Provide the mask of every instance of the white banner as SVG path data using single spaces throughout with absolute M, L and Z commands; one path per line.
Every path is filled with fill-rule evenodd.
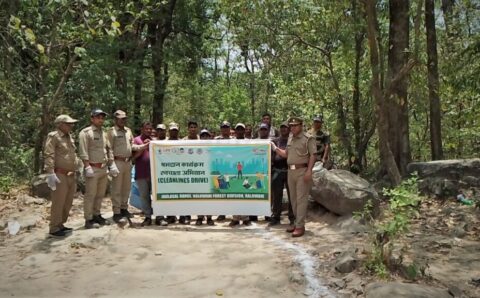
M 150 154 L 152 185 L 152 208 L 155 215 L 270 215 L 270 169 L 271 149 L 269 140 L 189 140 L 167 141 L 151 141 L 150 146 Z

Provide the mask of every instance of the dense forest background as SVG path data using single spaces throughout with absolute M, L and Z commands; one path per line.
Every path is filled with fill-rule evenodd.
M 111 113 L 119 108 L 129 113 L 129 126 L 136 129 L 143 120 L 159 123 L 178 122 L 184 135 L 187 121 L 194 118 L 202 125 L 216 130 L 221 121 L 242 122 L 257 125 L 263 112 L 270 112 L 276 126 L 293 114 L 309 119 L 320 112 L 325 118 L 325 128 L 332 134 L 333 154 L 339 167 L 354 169 L 364 175 L 387 177 L 396 185 L 405 174 L 407 163 L 413 160 L 431 160 L 474 157 L 479 153 L 480 63 L 480 0 L 392 0 L 388 1 L 324 0 L 279 1 L 213 0 L 143 0 L 139 1 L 67 0 L 0 0 L 0 185 L 5 186 L 40 172 L 42 167 L 42 147 L 47 133 L 54 128 L 53 121 L 58 114 L 66 113 L 81 121 L 75 127 L 76 132 L 89 123 L 89 114 L 92 108 L 99 107 Z

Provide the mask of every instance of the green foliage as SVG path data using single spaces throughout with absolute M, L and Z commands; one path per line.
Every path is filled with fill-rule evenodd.
M 366 268 L 373 273 L 383 278 L 388 276 L 387 272 L 397 270 L 398 264 L 392 264 L 391 254 L 396 240 L 407 232 L 411 219 L 418 213 L 417 208 L 422 199 L 418 191 L 418 176 L 415 172 L 411 177 L 405 180 L 398 186 L 392 189 L 384 189 L 383 194 L 389 197 L 389 206 L 385 213 L 386 222 L 372 221 L 372 232 L 373 244 L 372 251 L 366 264 Z M 417 275 L 416 265 L 414 263 L 411 268 L 408 267 L 406 273 L 407 276 Z
M 0 161 L 0 192 L 8 192 L 10 188 L 16 185 L 21 184 L 31 179 L 33 176 L 32 160 L 33 148 L 11 145 L 13 146 L 7 147 L 0 146 L 0 155 L 2 158 Z
M 261 114 L 266 111 L 271 112 L 275 126 L 292 115 L 299 115 L 309 120 L 313 114 L 324 113 L 324 129 L 331 133 L 333 153 L 339 164 L 347 163 L 362 142 L 375 121 L 375 109 L 371 94 L 371 68 L 365 32 L 365 23 L 361 2 L 348 0 L 332 1 L 277 1 L 185 0 L 176 1 L 172 21 L 172 32 L 162 41 L 161 54 L 165 78 L 164 95 L 164 122 L 175 121 L 184 126 L 187 120 L 194 118 L 203 126 L 215 129 L 222 120 L 258 124 Z M 152 44 L 161 31 L 149 30 L 149 24 L 165 20 L 165 8 L 170 1 L 59 1 L 4 1 L 0 3 L 0 113 L 0 143 L 30 148 L 41 143 L 43 131 L 38 131 L 60 113 L 68 113 L 81 120 L 76 131 L 89 123 L 89 109 L 98 106 L 110 113 L 119 108 L 128 111 L 130 126 L 139 124 L 132 121 L 152 119 L 155 82 Z M 442 116 L 442 132 L 445 158 L 474 157 L 479 150 L 480 122 L 478 118 L 480 99 L 479 71 L 480 67 L 480 12 L 473 1 L 456 1 L 451 16 L 437 25 Z M 428 90 L 426 82 L 425 31 L 421 14 L 418 34 L 410 27 L 411 45 L 418 44 L 419 53 L 413 53 L 420 62 L 409 75 L 408 100 L 410 123 L 410 142 L 413 160 L 430 160 Z M 374 134 L 366 143 L 363 174 L 373 176 L 379 167 L 378 138 Z M 388 49 L 389 15 L 387 1 L 380 1 L 377 6 L 379 25 L 379 40 L 384 49 Z M 357 53 L 359 61 L 358 87 L 360 104 L 358 114 L 359 126 L 355 127 L 353 96 Z M 415 199 L 407 198 L 408 190 L 400 190 L 391 197 L 404 197 L 397 204 L 413 204 Z M 406 220 L 400 215 L 386 230 L 402 229 Z M 74 66 L 64 85 L 60 85 L 68 63 L 75 57 Z M 420 0 L 413 0 L 410 11 L 415 12 Z M 345 115 L 346 121 L 344 129 L 339 120 L 341 112 Z M 356 36 L 362 37 L 358 54 L 355 41 Z M 388 51 L 380 59 L 386 63 Z M 351 144 L 338 144 L 343 139 Z
M 0 193 L 8 193 L 11 188 L 11 187 L 15 185 L 14 180 L 15 179 L 11 176 L 2 176 L 4 175 L 0 176 Z
M 370 222 L 374 220 L 373 213 L 374 209 L 373 208 L 373 203 L 371 199 L 369 199 L 365 204 L 361 211 L 357 211 L 353 212 L 353 217 L 358 220 L 362 220 L 366 222 Z
M 365 268 L 370 272 L 382 279 L 387 279 L 390 275 L 389 269 L 387 267 L 384 261 L 384 255 L 383 248 L 378 247 L 374 246 L 365 264 Z

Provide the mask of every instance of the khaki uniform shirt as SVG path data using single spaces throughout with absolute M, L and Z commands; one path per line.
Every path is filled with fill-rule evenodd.
M 107 132 L 108 147 L 112 149 L 112 157 L 116 156 L 123 157 L 127 158 L 132 156 L 132 151 L 139 150 L 140 145 L 133 144 L 133 140 L 134 138 L 131 129 L 127 127 L 121 128 L 115 125 L 115 126 L 110 128 Z
M 113 156 L 108 144 L 106 133 L 104 133 L 102 129 L 92 125 L 85 128 L 80 132 L 79 137 L 79 156 L 83 161 L 87 160 L 92 163 L 101 163 L 106 164 L 108 160 L 113 160 Z
M 287 165 L 298 164 L 303 164 L 308 163 L 310 156 L 315 154 L 317 150 L 315 140 L 311 135 L 303 132 L 301 132 L 298 136 L 294 137 L 293 134 L 290 135 L 287 144 Z
M 59 130 L 55 130 L 57 131 L 50 132 L 47 137 L 44 150 L 45 166 L 45 171 L 48 173 L 53 173 L 55 168 L 58 168 L 69 171 L 75 171 L 76 167 L 76 163 L 77 157 L 75 152 L 76 148 L 71 134 L 66 134 Z
M 182 140 L 199 140 L 200 138 L 199 134 L 198 136 L 197 134 L 196 138 L 193 139 L 189 138 L 189 136 L 184 137 Z

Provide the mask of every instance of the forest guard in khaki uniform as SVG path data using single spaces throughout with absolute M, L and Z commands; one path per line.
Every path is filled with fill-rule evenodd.
M 49 133 L 47 137 L 44 150 L 45 166 L 45 170 L 47 174 L 47 181 L 48 187 L 52 190 L 51 199 L 51 213 L 49 231 L 50 235 L 58 237 L 64 237 L 68 233 L 73 230 L 63 225 L 67 220 L 70 210 L 72 206 L 73 198 L 76 191 L 76 184 L 75 173 L 77 157 L 75 152 L 76 148 L 70 132 L 72 131 L 73 126 L 78 120 L 73 119 L 67 115 L 59 115 L 54 122 L 58 130 Z
M 287 232 L 291 232 L 293 237 L 300 237 L 304 235 L 305 231 L 305 220 L 307 212 L 308 198 L 312 185 L 312 169 L 316 160 L 316 146 L 315 139 L 310 135 L 303 132 L 303 119 L 296 117 L 291 117 L 288 121 L 291 133 L 288 140 L 286 150 L 279 149 L 272 141 L 272 150 L 281 156 L 287 158 L 288 170 L 288 184 L 290 192 L 292 206 L 295 217 L 295 224 L 287 229 Z
M 84 165 L 85 179 L 85 186 L 86 190 L 84 198 L 84 209 L 85 229 L 97 228 L 101 225 L 107 225 L 110 223 L 102 217 L 100 212 L 102 201 L 105 195 L 108 182 L 107 174 L 107 164 L 109 160 L 113 160 L 112 153 L 108 146 L 107 136 L 102 129 L 106 113 L 99 109 L 94 109 L 91 114 L 91 125 L 85 128 L 80 132 L 79 139 L 79 156 Z M 110 168 L 111 175 L 118 175 L 119 172 L 114 163 Z
M 315 138 L 317 149 L 317 161 L 321 161 L 324 167 L 329 170 L 333 167 L 333 163 L 330 159 L 330 137 L 329 133 L 322 130 L 323 122 L 323 116 L 320 114 L 318 114 L 313 117 L 313 127 L 307 132 Z
M 137 145 L 132 143 L 134 138 L 131 129 L 125 126 L 127 120 L 127 116 L 125 112 L 121 110 L 117 110 L 114 114 L 114 119 L 115 125 L 108 130 L 107 133 L 108 147 L 111 148 L 112 153 L 110 163 L 110 173 L 112 176 L 111 193 L 113 213 L 113 220 L 117 223 L 124 217 L 132 218 L 132 216 L 128 210 L 128 200 L 131 189 L 131 172 L 132 166 L 131 162 L 132 156 L 132 151 L 137 151 L 148 145 Z

